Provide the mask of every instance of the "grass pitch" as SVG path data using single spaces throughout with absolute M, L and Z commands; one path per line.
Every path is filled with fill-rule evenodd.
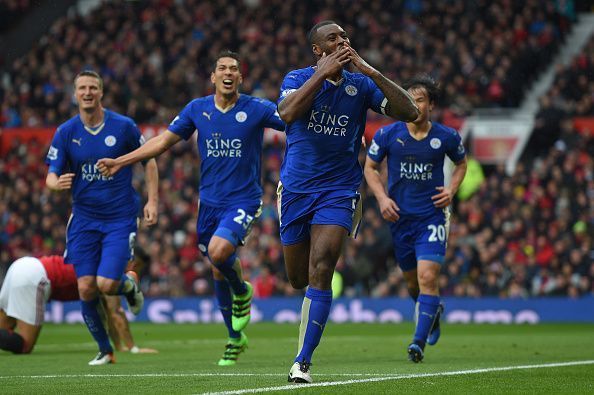
M 507 325 L 443 325 L 442 338 L 436 346 L 426 346 L 424 363 L 414 364 L 407 360 L 406 348 L 412 336 L 413 324 L 329 324 L 312 362 L 313 386 L 287 384 L 287 374 L 297 350 L 298 325 L 261 323 L 248 326 L 249 348 L 235 367 L 219 367 L 215 364 L 223 353 L 226 334 L 222 325 L 164 325 L 132 323 L 132 331 L 139 346 L 158 348 L 157 355 L 117 353 L 117 364 L 90 368 L 86 363 L 96 354 L 96 348 L 83 325 L 46 325 L 32 355 L 14 355 L 0 351 L 0 393 L 58 393 L 113 394 L 128 393 L 175 394 L 285 392 L 311 394 L 412 393 L 544 393 L 559 394 L 594 393 L 594 325 L 575 324 Z

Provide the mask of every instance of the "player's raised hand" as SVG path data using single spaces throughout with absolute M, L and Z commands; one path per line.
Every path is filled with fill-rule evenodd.
M 322 73 L 326 77 L 330 77 L 339 73 L 346 64 L 350 62 L 349 55 L 349 50 L 344 46 L 329 55 L 324 52 L 320 58 L 317 63 L 317 67 L 318 71 Z
M 351 47 L 348 43 L 345 43 L 345 48 L 349 49 L 349 59 L 356 68 L 363 74 L 371 77 L 373 73 L 377 73 L 377 70 L 371 66 L 359 55 L 355 49 Z
M 66 173 L 61 175 L 60 175 L 57 181 L 56 186 L 56 190 L 66 190 L 71 189 L 73 181 L 73 179 L 75 175 L 74 173 Z
M 386 196 L 386 197 L 378 201 L 380 208 L 381 213 L 383 218 L 388 221 L 392 222 L 396 222 L 400 218 L 398 211 L 400 210 L 398 206 L 395 201 Z
M 437 208 L 444 208 L 448 206 L 452 203 L 453 198 L 453 194 L 450 188 L 441 186 L 435 188 L 440 192 L 437 194 L 432 196 L 431 198 L 434 204 Z
M 121 166 L 116 164 L 115 159 L 107 158 L 102 158 L 104 159 L 100 159 L 97 163 L 97 168 L 103 176 L 107 177 L 112 176 L 120 170 Z
M 157 203 L 153 201 L 149 200 L 145 206 L 144 207 L 144 219 L 145 223 L 149 226 L 151 226 L 157 223 L 158 219 L 157 210 Z

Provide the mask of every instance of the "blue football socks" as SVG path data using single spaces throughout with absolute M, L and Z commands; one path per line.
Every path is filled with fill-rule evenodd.
M 224 263 L 215 262 L 215 266 L 223 275 L 228 282 L 232 290 L 235 295 L 241 295 L 245 294 L 248 290 L 245 283 L 241 277 L 239 268 L 240 263 L 237 258 L 236 254 L 232 254 Z
M 424 294 L 420 294 L 418 298 L 418 317 L 415 334 L 413 340 L 414 342 L 424 348 L 427 337 L 433 324 L 440 300 L 439 296 L 436 296 Z
M 98 343 L 99 349 L 102 352 L 112 353 L 113 351 L 105 328 L 101 320 L 98 308 L 101 308 L 99 299 L 98 297 L 91 301 L 81 301 L 82 311 L 82 315 L 87 326 L 94 339 Z
M 224 321 L 225 325 L 228 329 L 229 337 L 238 339 L 241 337 L 241 333 L 233 330 L 232 325 L 232 296 L 229 284 L 226 280 L 218 280 L 214 279 L 214 286 L 215 294 L 218 304 L 218 306 L 222 314 Z
M 311 362 L 312 355 L 315 349 L 318 345 L 322 336 L 330 311 L 332 300 L 332 290 L 320 290 L 309 287 L 306 292 L 303 302 L 301 316 L 301 320 L 299 342 L 299 350 L 294 362 Z

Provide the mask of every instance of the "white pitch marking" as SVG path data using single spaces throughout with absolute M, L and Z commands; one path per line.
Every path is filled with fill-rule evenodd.
M 235 395 L 253 393 L 282 391 L 297 390 L 301 390 L 316 387 L 326 387 L 355 384 L 415 378 L 466 375 L 503 371 L 546 368 L 594 364 L 594 360 L 586 360 L 584 361 L 574 361 L 532 365 L 526 365 L 499 367 L 442 372 L 415 374 L 392 375 L 392 376 L 340 381 L 305 384 L 293 384 L 274 387 L 268 387 L 204 393 L 203 395 Z

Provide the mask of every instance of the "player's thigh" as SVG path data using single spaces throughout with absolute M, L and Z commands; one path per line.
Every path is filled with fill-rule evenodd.
M 261 214 L 261 201 L 249 202 L 239 203 L 224 210 L 220 217 L 216 228 L 208 245 L 208 253 L 212 260 L 216 262 L 223 262 L 232 255 L 237 247 L 245 244 L 245 242 L 251 231 L 253 224 Z
M 297 289 L 301 289 L 305 287 L 309 284 L 309 262 L 310 242 L 309 237 L 301 242 L 289 245 L 283 245 L 283 251 L 287 276 L 292 286 Z
M 4 310 L 0 308 L 0 329 L 4 329 L 7 330 L 12 329 L 14 328 L 16 324 L 16 320 L 12 317 L 8 316 Z
M 280 226 L 280 238 L 283 246 L 294 246 L 310 240 L 310 236 L 311 221 L 315 208 L 317 194 L 294 193 L 284 189 L 280 181 L 277 190 L 277 202 Z M 302 254 L 295 254 L 296 257 Z
M 316 224 L 312 226 L 311 232 L 312 234 L 311 240 L 310 257 L 310 266 L 314 267 L 320 264 L 332 265 L 332 270 L 341 254 L 343 244 L 349 231 L 346 227 L 340 225 L 326 224 Z
M 102 233 L 100 227 L 100 223 L 83 218 L 79 216 L 72 215 L 69 220 L 67 227 L 66 238 L 66 249 L 64 257 L 66 263 L 73 264 L 77 277 L 86 276 L 96 276 L 101 258 L 101 253 Z
M 29 353 L 33 350 L 42 328 L 41 324 L 37 325 L 32 325 L 21 320 L 17 320 L 16 325 L 16 329 L 24 341 L 23 353 Z
M 447 244 L 448 231 L 446 217 L 441 214 L 429 217 L 418 222 L 416 226 L 417 228 L 415 240 L 415 250 L 417 261 L 429 261 L 441 264 L 444 262 Z
M 9 269 L 2 290 L 2 304 L 1 308 L 7 316 L 17 320 L 20 320 L 31 325 L 41 325 L 44 319 L 45 307 L 50 294 L 50 284 L 45 270 L 42 264 L 38 259 L 30 257 L 25 257 L 14 262 Z
M 198 213 L 196 229 L 198 240 L 198 247 L 204 256 L 208 256 L 208 247 L 212 237 L 217 228 L 221 216 L 223 212 L 223 210 L 200 203 Z
M 134 247 L 137 229 L 137 219 L 134 217 L 120 221 L 111 221 L 104 224 L 103 231 L 103 239 L 101 245 L 101 257 L 97 273 L 97 277 L 102 277 L 108 279 L 119 281 L 121 278 L 130 260 L 133 259 Z
M 418 277 L 417 268 L 406 271 L 403 271 L 403 277 L 405 280 L 408 288 L 410 289 L 414 289 L 418 288 Z
M 415 273 L 415 282 L 416 280 L 417 258 L 416 257 L 414 235 L 411 228 L 412 224 L 404 218 L 400 218 L 398 221 L 389 224 L 391 232 L 395 258 L 397 263 L 403 272 L 408 284 L 413 284 L 407 279 L 412 277 L 411 273 Z

